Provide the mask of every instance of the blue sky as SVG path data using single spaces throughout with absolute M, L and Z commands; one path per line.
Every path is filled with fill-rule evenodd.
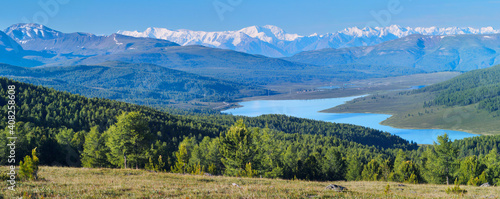
M 290 33 L 298 33 L 303 35 L 332 32 L 355 26 L 361 27 L 377 25 L 382 26 L 393 24 L 412 27 L 423 26 L 432 26 L 443 27 L 454 26 L 475 28 L 489 26 L 500 29 L 500 0 L 473 1 L 467 0 L 308 0 L 301 1 L 293 0 L 146 0 L 140 1 L 116 0 L 24 0 L 8 1 L 4 0 L 0 5 L 0 30 L 13 24 L 24 22 L 38 22 L 60 31 L 67 32 L 88 32 L 98 34 L 110 34 L 120 30 L 137 30 L 142 31 L 148 27 L 162 27 L 170 29 L 185 29 L 211 31 L 234 30 L 253 25 L 265 25 L 269 24 L 278 26 Z

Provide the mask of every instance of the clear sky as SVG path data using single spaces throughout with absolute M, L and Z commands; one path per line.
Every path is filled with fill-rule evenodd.
M 4 29 L 12 24 L 26 22 L 37 22 L 63 32 L 88 32 L 96 34 L 110 34 L 120 30 L 137 30 L 142 31 L 148 27 L 161 27 L 174 30 L 179 29 L 185 29 L 209 31 L 235 30 L 254 25 L 265 25 L 269 24 L 278 26 L 290 33 L 297 33 L 303 35 L 332 32 L 355 26 L 361 27 L 378 25 L 383 26 L 394 24 L 413 27 L 422 26 L 431 26 L 444 27 L 453 26 L 474 28 L 490 26 L 500 30 L 500 0 L 355 0 L 194 0 L 55 0 L 17 0 L 13 1 L 1 0 L 0 7 L 0 29 Z

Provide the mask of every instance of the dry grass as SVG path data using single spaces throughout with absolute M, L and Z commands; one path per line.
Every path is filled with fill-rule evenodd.
M 415 185 L 407 184 L 403 187 L 398 187 L 397 183 L 377 182 L 316 182 L 251 178 L 241 178 L 214 176 L 199 176 L 164 173 L 155 173 L 142 170 L 100 169 L 68 168 L 60 167 L 41 167 L 40 175 L 44 180 L 33 182 L 19 182 L 16 192 L 12 192 L 2 188 L 3 197 L 8 198 L 20 197 L 29 198 L 500 198 L 500 187 L 485 188 L 465 186 L 461 186 L 469 191 L 464 196 L 445 194 L 446 185 Z M 343 193 L 338 193 L 324 188 L 329 184 L 337 184 L 347 187 L 350 191 Z M 385 186 L 390 183 L 390 190 L 388 194 L 384 193 Z M 241 187 L 232 186 L 232 182 L 237 184 Z M 2 171 L 7 170 L 3 166 Z

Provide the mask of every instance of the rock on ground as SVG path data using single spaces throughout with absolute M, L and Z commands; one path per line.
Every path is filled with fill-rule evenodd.
M 339 192 L 347 191 L 348 189 L 345 187 L 339 185 L 331 184 L 327 186 L 326 189 L 333 190 Z

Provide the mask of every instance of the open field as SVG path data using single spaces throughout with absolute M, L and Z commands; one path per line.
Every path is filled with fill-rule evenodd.
M 434 96 L 423 93 L 418 94 L 410 96 L 406 95 L 399 95 L 399 91 L 393 91 L 391 92 L 382 92 L 364 97 L 359 98 L 349 101 L 345 104 L 340 105 L 323 111 L 321 112 L 336 113 L 378 113 L 395 115 L 404 113 L 404 112 L 416 109 L 422 108 L 423 104 L 423 101 L 427 101 L 433 99 Z
M 262 100 L 287 100 L 310 99 L 332 98 L 353 96 L 383 92 L 394 90 L 407 89 L 412 86 L 423 85 L 429 85 L 448 80 L 461 74 L 458 72 L 439 72 L 437 73 L 433 73 L 419 74 L 404 76 L 358 80 L 346 82 L 332 82 L 328 84 L 315 82 L 301 84 L 269 85 L 265 88 L 281 93 L 282 94 L 267 96 L 260 96 L 245 98 L 241 101 Z M 337 89 L 319 89 L 319 87 L 327 86 L 331 86 L 334 85 L 342 88 Z
M 200 176 L 165 173 L 156 173 L 143 170 L 119 169 L 96 169 L 53 167 L 41 167 L 39 175 L 43 180 L 32 182 L 20 182 L 15 192 L 8 191 L 3 187 L 1 194 L 6 198 L 11 198 L 24 196 L 24 198 L 160 198 L 500 198 L 500 187 L 481 187 L 461 186 L 469 192 L 462 196 L 458 195 L 445 193 L 446 185 L 408 184 L 401 186 L 393 182 L 367 182 L 359 181 L 347 182 L 343 181 L 331 182 L 317 182 L 271 179 L 226 177 L 218 176 Z M 349 191 L 342 193 L 324 189 L 328 184 L 335 184 L 347 187 Z M 388 183 L 390 187 L 388 194 L 383 193 Z M 2 171 L 6 171 L 6 167 L 2 167 Z M 233 186 L 232 182 L 240 186 Z

